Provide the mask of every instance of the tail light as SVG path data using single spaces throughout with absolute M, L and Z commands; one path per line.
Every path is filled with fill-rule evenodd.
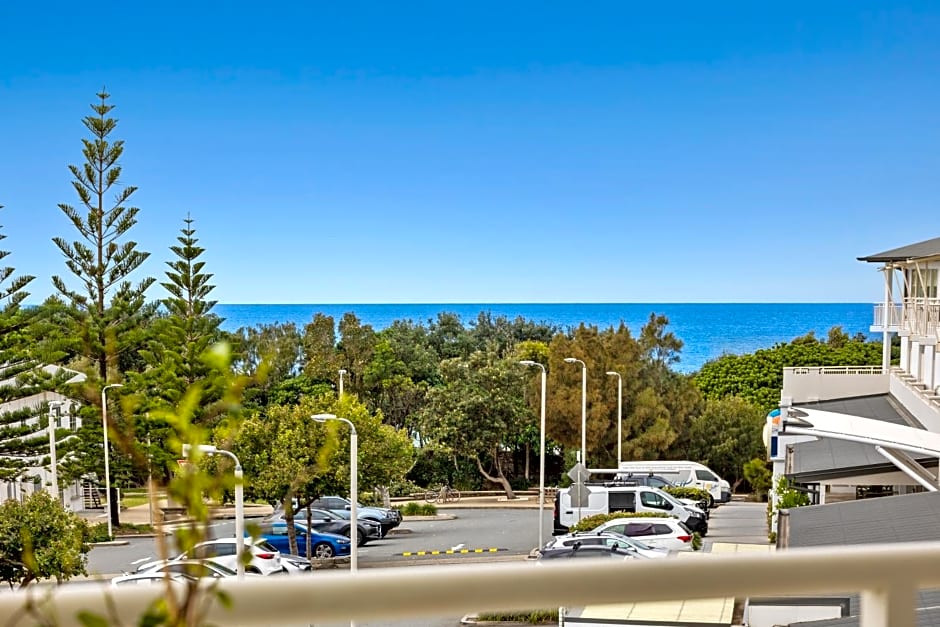
M 692 541 L 692 536 L 686 535 L 681 535 L 683 536 L 679 536 L 676 538 L 684 543 L 688 543 Z
M 274 554 L 276 553 L 259 553 L 255 556 L 261 559 L 274 559 L 276 555 Z

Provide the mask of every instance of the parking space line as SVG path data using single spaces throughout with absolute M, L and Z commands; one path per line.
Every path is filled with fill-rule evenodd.
M 402 552 L 400 556 L 432 556 L 455 555 L 475 554 L 494 553 L 501 551 L 508 551 L 508 549 L 502 548 L 478 548 L 474 549 L 448 549 L 442 550 L 414 551 Z

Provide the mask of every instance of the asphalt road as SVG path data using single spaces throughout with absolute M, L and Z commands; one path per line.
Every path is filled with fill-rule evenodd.
M 538 511 L 534 509 L 454 509 L 445 511 L 454 519 L 426 521 L 411 520 L 401 523 L 400 532 L 360 548 L 359 567 L 390 567 L 420 564 L 441 564 L 443 574 L 448 565 L 471 562 L 513 560 L 522 560 L 538 542 Z M 714 510 L 710 520 L 710 531 L 704 542 L 706 551 L 713 542 L 767 543 L 765 515 L 766 504 L 733 502 Z M 89 573 L 107 574 L 136 569 L 135 561 L 154 558 L 157 554 L 154 539 L 130 539 L 128 546 L 96 546 L 89 555 Z M 404 621 L 361 623 L 359 627 L 454 627 L 460 623 L 460 615 L 433 619 L 412 619 Z M 212 526 L 213 535 L 220 537 L 234 533 L 233 521 L 221 521 Z M 543 533 L 546 539 L 551 537 L 551 514 L 549 509 L 545 514 Z M 485 553 L 445 554 L 448 549 L 485 549 Z M 439 555 L 404 555 L 420 551 L 444 553 Z M 348 623 L 332 625 L 317 624 L 313 627 L 346 627 Z
M 446 514 L 455 518 L 429 521 L 408 519 L 384 539 L 372 541 L 359 549 L 358 558 L 360 567 L 392 566 L 484 560 L 523 559 L 538 543 L 538 509 L 494 509 L 447 509 Z M 139 563 L 159 557 L 156 538 L 130 538 L 127 546 L 97 546 L 89 554 L 88 572 L 93 575 L 110 575 L 134 571 Z M 213 537 L 224 537 L 234 534 L 234 521 L 218 521 L 209 529 Z M 543 533 L 546 539 L 551 537 L 551 513 L 546 509 Z

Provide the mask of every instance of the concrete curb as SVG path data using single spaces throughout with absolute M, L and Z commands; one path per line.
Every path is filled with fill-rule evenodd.
M 89 543 L 89 546 L 95 547 L 98 546 L 122 546 L 129 545 L 129 540 L 113 540 L 111 541 L 97 542 Z

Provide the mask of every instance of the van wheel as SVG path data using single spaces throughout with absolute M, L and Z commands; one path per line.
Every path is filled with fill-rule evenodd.
M 707 499 L 707 505 L 708 509 L 711 509 L 715 507 L 715 503 L 714 498 L 711 494 L 708 494 Z

